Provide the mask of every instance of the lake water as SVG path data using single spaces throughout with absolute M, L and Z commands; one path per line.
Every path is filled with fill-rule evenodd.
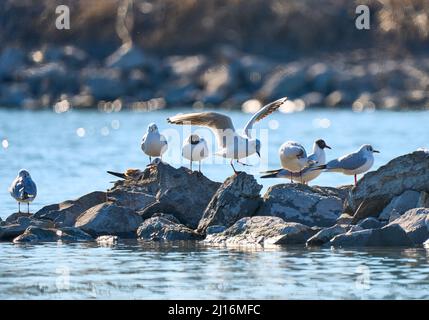
M 22 246 L 5 243 L 0 244 L 0 298 L 312 298 L 316 299 L 393 298 L 429 298 L 429 253 L 424 249 L 353 251 L 323 249 L 311 250 L 300 248 L 275 248 L 260 250 L 209 248 L 193 244 L 159 245 L 121 242 L 115 247 L 100 247 L 94 244 L 57 244 Z M 189 165 L 180 158 L 181 138 L 190 134 L 190 130 L 168 125 L 164 119 L 182 110 L 145 113 L 122 112 L 118 113 L 74 112 L 62 113 L 0 110 L 0 215 L 3 219 L 16 210 L 17 206 L 6 190 L 20 168 L 27 168 L 38 185 L 38 197 L 31 207 L 33 212 L 46 205 L 78 197 L 90 191 L 107 189 L 114 178 L 106 174 L 106 170 L 123 171 L 129 168 L 143 168 L 149 161 L 140 149 L 140 140 L 150 122 L 156 122 L 169 139 L 169 150 L 163 159 L 174 166 Z M 309 150 L 315 138 L 323 138 L 333 149 L 326 152 L 328 159 L 353 151 L 366 142 L 382 152 L 376 155 L 374 170 L 394 157 L 429 145 L 428 123 L 429 112 L 372 112 L 355 113 L 348 111 L 310 110 L 305 112 L 288 114 L 277 113 L 263 120 L 257 127 L 256 134 L 262 141 L 262 162 L 255 155 L 247 160 L 253 167 L 236 167 L 258 176 L 259 171 L 279 167 L 278 148 L 286 140 L 301 141 Z M 218 158 L 203 162 L 203 173 L 213 180 L 222 181 L 233 172 L 228 163 Z M 334 173 L 324 173 L 311 184 L 335 186 L 352 183 L 352 177 Z M 229 112 L 237 128 L 243 128 L 250 115 L 238 112 Z M 257 180 L 264 185 L 263 192 L 271 185 L 285 180 Z M 212 138 L 208 130 L 198 130 L 211 142 Z

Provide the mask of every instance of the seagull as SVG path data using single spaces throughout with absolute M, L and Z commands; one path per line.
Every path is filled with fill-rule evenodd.
M 208 127 L 213 131 L 216 136 L 219 150 L 214 154 L 226 158 L 231 159 L 230 164 L 236 174 L 238 173 L 233 166 L 233 159 L 243 165 L 247 165 L 239 161 L 241 159 L 246 158 L 255 153 L 260 157 L 260 149 L 261 145 L 260 140 L 251 138 L 251 132 L 253 124 L 264 118 L 278 109 L 288 98 L 284 97 L 266 105 L 253 115 L 246 125 L 244 131 L 244 135 L 239 135 L 235 130 L 234 126 L 230 117 L 216 112 L 211 112 L 193 113 L 173 116 L 167 119 L 169 123 L 181 125 L 194 125 Z
M 337 159 L 331 160 L 327 164 L 314 167 L 312 170 L 324 170 L 330 172 L 340 172 L 346 175 L 354 175 L 355 187 L 357 184 L 357 175 L 365 172 L 369 170 L 372 166 L 374 162 L 374 153 L 380 153 L 376 150 L 369 144 L 364 144 L 357 151 L 343 156 Z
M 280 160 L 282 168 L 286 169 L 292 172 L 299 172 L 310 164 L 305 148 L 299 143 L 294 141 L 287 141 L 280 146 L 279 151 Z
M 286 169 L 280 169 L 263 172 L 267 174 L 260 178 L 289 178 L 293 181 L 297 181 L 306 184 L 319 176 L 321 172 L 320 170 L 311 170 L 317 165 L 322 165 L 326 163 L 325 148 L 332 149 L 326 143 L 323 139 L 319 139 L 314 142 L 313 147 L 313 153 L 308 156 L 306 162 L 308 164 L 310 164 L 299 171 L 293 171 Z M 304 155 L 306 154 L 305 149 L 298 143 L 299 147 L 292 146 L 289 150 L 293 150 L 294 148 L 298 148 Z M 299 161 L 296 162 L 299 164 Z
M 167 140 L 163 135 L 159 133 L 157 125 L 155 123 L 151 123 L 148 127 L 145 135 L 143 136 L 141 144 L 141 148 L 144 153 L 149 156 L 149 160 L 152 164 L 152 157 L 161 157 L 162 160 L 162 155 L 168 148 Z
M 184 142 L 182 149 L 182 156 L 186 159 L 190 160 L 190 169 L 192 172 L 192 161 L 199 161 L 199 171 L 201 174 L 201 160 L 202 160 L 208 157 L 209 153 L 208 147 L 205 139 L 195 134 L 191 134 Z
M 30 213 L 29 208 L 29 203 L 33 201 L 36 197 L 37 193 L 37 188 L 28 171 L 24 169 L 21 169 L 9 188 L 10 195 L 18 202 L 19 212 L 21 214 L 20 205 L 22 203 L 27 203 L 27 209 L 28 207 L 27 213 Z

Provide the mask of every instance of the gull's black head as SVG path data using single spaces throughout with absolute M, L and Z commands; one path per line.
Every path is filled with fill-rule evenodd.
M 197 134 L 191 134 L 188 139 L 189 143 L 194 145 L 199 143 L 201 139 L 200 138 Z
M 331 147 L 327 145 L 325 141 L 323 139 L 319 139 L 315 142 L 318 146 L 318 147 L 322 149 L 322 150 L 326 148 L 331 149 Z

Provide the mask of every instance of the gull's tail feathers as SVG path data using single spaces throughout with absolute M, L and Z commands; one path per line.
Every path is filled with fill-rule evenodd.
M 125 179 L 128 177 L 123 173 L 120 173 L 111 171 L 107 171 L 107 173 L 120 178 Z
M 282 170 L 284 169 L 277 169 L 275 170 L 271 170 L 261 173 L 266 174 L 260 177 L 262 178 L 280 178 L 285 176 L 282 174 Z

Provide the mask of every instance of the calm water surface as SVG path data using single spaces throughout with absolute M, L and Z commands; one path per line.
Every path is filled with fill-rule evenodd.
M 425 249 L 353 251 L 309 250 L 302 248 L 274 248 L 262 250 L 243 250 L 197 246 L 193 244 L 151 245 L 136 242 L 119 244 L 113 247 L 100 247 L 94 244 L 50 244 L 30 246 L 20 246 L 7 243 L 0 244 L 0 298 L 245 298 L 313 298 L 317 299 L 404 298 L 429 298 L 429 254 Z M 114 179 L 105 173 L 106 170 L 122 171 L 128 168 L 143 168 L 148 161 L 140 149 L 140 140 L 150 122 L 156 122 L 169 139 L 169 150 L 163 159 L 177 167 L 185 164 L 180 157 L 181 138 L 190 134 L 189 130 L 170 126 L 164 120 L 174 112 L 135 113 L 127 112 L 118 113 L 76 112 L 67 113 L 8 111 L 0 110 L 0 215 L 3 219 L 16 210 L 16 204 L 7 192 L 7 188 L 20 168 L 27 168 L 38 185 L 39 193 L 32 207 L 33 212 L 45 205 L 75 198 L 93 190 L 106 190 Z M 316 138 L 324 138 L 333 149 L 327 152 L 328 159 L 353 151 L 363 143 L 370 143 L 382 152 L 376 158 L 374 170 L 394 157 L 422 147 L 429 148 L 429 112 L 388 112 L 354 113 L 347 111 L 317 110 L 291 114 L 277 113 L 261 122 L 256 133 L 262 140 L 262 163 L 254 155 L 247 160 L 254 167 L 244 167 L 247 172 L 257 175 L 259 171 L 279 166 L 277 151 L 281 143 L 287 140 L 298 140 L 309 149 Z M 203 172 L 211 179 L 221 181 L 231 174 L 231 168 L 221 159 L 207 159 L 203 165 Z M 353 182 L 351 177 L 327 172 L 315 180 L 313 184 L 334 186 Z M 237 112 L 230 112 L 238 129 L 243 127 L 250 116 Z M 263 192 L 271 185 L 282 180 L 257 180 L 264 185 Z M 212 138 L 208 130 L 199 130 L 210 142 Z

